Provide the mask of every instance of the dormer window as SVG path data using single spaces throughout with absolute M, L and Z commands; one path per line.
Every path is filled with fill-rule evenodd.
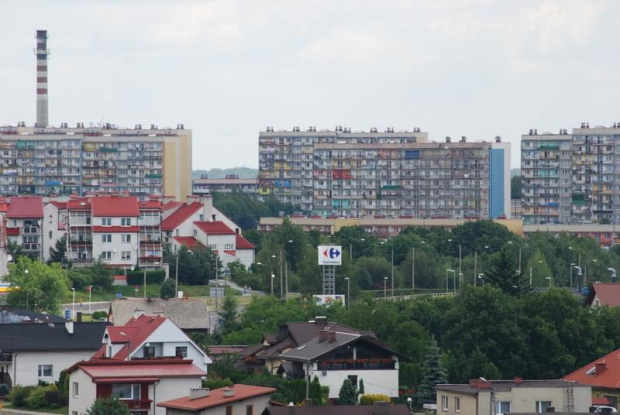
M 144 358 L 150 358 L 155 357 L 155 347 L 153 346 L 145 346 L 143 350 L 144 350 L 143 355 Z

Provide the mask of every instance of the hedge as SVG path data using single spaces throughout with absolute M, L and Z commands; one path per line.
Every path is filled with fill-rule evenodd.
M 165 277 L 165 270 L 152 270 L 150 271 L 146 271 L 146 278 L 147 284 L 160 284 L 164 281 Z M 144 282 L 144 271 L 140 270 L 136 270 L 127 272 L 127 282 L 129 286 L 138 285 L 142 286 Z

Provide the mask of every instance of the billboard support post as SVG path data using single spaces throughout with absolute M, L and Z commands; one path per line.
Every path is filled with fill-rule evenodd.
M 342 246 L 318 246 L 318 265 L 321 266 L 323 279 L 322 292 L 323 295 L 335 295 L 335 284 L 336 266 L 341 266 L 342 256 Z

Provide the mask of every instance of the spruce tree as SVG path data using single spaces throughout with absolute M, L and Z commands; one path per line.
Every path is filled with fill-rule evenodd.
M 428 403 L 436 403 L 436 385 L 439 384 L 446 383 L 446 373 L 442 365 L 440 351 L 436 341 L 433 336 L 430 343 L 429 348 L 423 367 L 423 378 L 420 384 L 418 393 L 423 402 Z
M 339 399 L 338 401 L 339 405 L 355 405 L 357 402 L 357 392 L 355 387 L 350 379 L 345 379 L 339 392 Z

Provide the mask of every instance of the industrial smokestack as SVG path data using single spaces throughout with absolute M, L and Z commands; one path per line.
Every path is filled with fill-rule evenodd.
M 36 35 L 36 46 L 35 53 L 37 60 L 37 102 L 36 127 L 46 127 L 49 125 L 48 110 L 48 79 L 47 58 L 49 54 L 49 50 L 47 48 L 47 30 L 37 30 Z

